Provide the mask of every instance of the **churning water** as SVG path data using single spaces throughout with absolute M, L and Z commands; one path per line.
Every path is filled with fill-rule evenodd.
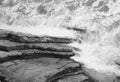
M 41 35 L 46 35 L 60 37 L 67 37 L 76 39 L 78 40 L 68 45 L 79 49 L 79 51 L 75 50 L 74 51 L 76 54 L 72 59 L 83 63 L 86 68 L 94 69 L 95 70 L 99 72 L 106 73 L 114 73 L 118 75 L 120 75 L 120 27 L 120 0 L 0 0 L 0 29 L 5 29 L 19 32 L 28 33 L 29 33 L 40 36 Z

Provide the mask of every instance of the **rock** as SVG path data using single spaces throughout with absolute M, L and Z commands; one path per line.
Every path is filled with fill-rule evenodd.
M 72 52 L 72 48 L 69 47 L 65 45 L 53 43 L 33 43 L 29 44 L 31 43 L 28 44 L 24 43 L 12 42 L 8 40 L 0 40 L 0 49 L 6 51 L 22 50 L 25 49 L 32 49 L 45 50 L 55 51 L 62 52 Z
M 120 76 L 117 76 L 115 81 L 113 82 L 120 82 Z
M 45 50 L 47 51 L 36 50 L 32 49 L 34 50 L 29 50 L 15 51 L 8 52 L 0 51 L 0 62 L 4 62 L 12 60 L 23 59 L 28 59 L 32 58 L 30 59 L 35 58 L 48 57 L 62 58 L 69 58 L 75 54 L 72 52 L 66 52 L 68 53 L 64 52 L 55 52 L 49 51 Z
M 77 69 L 75 68 L 79 67 L 79 64 L 78 63 L 74 63 L 73 61 L 62 59 L 60 62 L 59 59 L 55 58 L 39 58 L 37 59 L 21 61 L 13 61 L 15 62 L 11 61 L 16 64 L 11 64 L 5 65 L 5 63 L 3 63 L 0 67 L 0 74 L 2 74 L 2 76 L 6 77 L 6 79 L 10 82 L 51 82 L 55 79 L 57 78 L 57 80 L 59 76 L 54 76 L 61 71 L 65 71 L 63 70 L 67 71 L 64 69 L 67 68 L 69 69 L 71 66 L 72 63 L 72 68 Z M 65 76 L 64 73 L 63 75 Z M 50 77 L 53 76 L 55 77 Z M 68 75 L 69 77 L 69 74 Z
M 77 62 L 69 58 L 72 56 L 74 56 L 75 53 L 73 51 L 74 48 L 67 46 L 68 43 L 72 41 L 73 40 L 66 41 L 65 39 L 57 37 L 56 38 L 50 37 L 46 40 L 42 37 L 43 38 L 40 37 L 27 34 L 25 34 L 2 30 L 0 30 L 0 81 L 3 82 L 112 82 L 116 81 L 119 82 L 119 79 L 114 76 L 110 76 L 96 72 L 96 71 L 90 69 L 84 68 L 82 63 Z M 28 38 L 23 38 L 26 37 Z
M 80 75 L 69 76 L 65 78 L 61 79 L 60 79 L 56 82 L 84 82 L 82 81 L 86 82 L 84 81 L 90 79 L 83 74 L 78 74 Z
M 14 42 L 27 43 L 71 43 L 72 41 L 72 39 L 70 38 L 56 37 L 46 36 L 42 36 L 40 37 L 29 34 L 25 34 L 17 32 L 2 30 L 0 30 L 0 39 L 5 39 L 10 40 Z
M 76 32 L 82 33 L 86 33 L 88 31 L 85 29 L 83 29 L 75 27 L 67 27 L 68 30 L 72 30 Z
M 97 71 L 91 69 L 83 68 L 83 70 L 85 74 L 85 75 L 89 77 L 90 75 L 90 78 L 94 78 L 97 82 L 114 82 L 115 78 L 115 75 L 107 75 L 99 72 L 95 72 Z

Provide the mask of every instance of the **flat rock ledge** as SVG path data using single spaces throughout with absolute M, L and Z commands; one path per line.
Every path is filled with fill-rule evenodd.
M 119 76 L 109 75 L 102 74 L 90 69 L 84 68 L 84 65 L 81 63 L 79 63 L 69 58 L 75 55 L 74 51 L 73 53 L 73 48 L 72 48 L 66 45 L 74 41 L 70 38 L 53 37 L 47 36 L 42 36 L 40 37 L 29 34 L 26 34 L 9 31 L 4 30 L 0 30 L 0 82 L 120 82 L 120 78 Z

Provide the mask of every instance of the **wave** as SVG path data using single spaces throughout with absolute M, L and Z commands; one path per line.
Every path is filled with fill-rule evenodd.
M 84 63 L 84 67 L 90 68 L 103 73 L 114 73 L 118 75 L 120 75 L 119 64 L 119 59 L 120 47 L 119 49 L 120 43 L 120 27 L 119 29 L 120 23 L 120 11 L 119 13 L 120 7 L 120 1 L 118 0 L 1 0 L 0 3 L 0 29 L 5 29 L 18 32 L 29 33 L 40 36 L 43 35 L 53 36 L 60 37 L 68 37 L 77 39 L 78 40 L 68 45 L 74 47 L 75 47 L 81 50 L 82 51 L 74 51 L 77 55 L 71 58 L 73 59 L 80 62 Z

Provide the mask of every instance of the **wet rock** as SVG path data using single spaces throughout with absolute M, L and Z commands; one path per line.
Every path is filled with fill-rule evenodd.
M 27 34 L 18 33 L 9 31 L 1 30 L 0 31 L 0 81 L 3 82 L 114 82 L 114 80 L 119 80 L 114 76 L 109 76 L 95 71 L 90 69 L 84 68 L 82 63 L 77 62 L 69 58 L 75 54 L 72 50 L 74 49 L 66 45 L 72 40 L 66 41 L 65 39 L 67 38 L 62 38 L 62 40 L 58 37 L 50 37 L 45 40 L 44 40 L 43 36 L 42 38 L 40 37 Z
M 120 82 L 120 76 L 117 76 L 115 81 L 113 82 Z
M 3 36 L 2 34 L 2 30 L 1 32 L 1 37 L 2 37 L 0 41 L 0 62 L 4 62 L 13 60 L 22 59 L 38 58 L 45 57 L 49 57 L 64 58 L 71 58 L 69 57 L 74 56 L 74 54 L 71 47 L 66 46 L 68 45 L 58 43 L 58 44 L 56 43 L 52 43 L 54 42 L 50 43 L 43 42 L 38 43 L 34 42 L 30 43 L 26 43 L 16 42 L 15 43 L 14 38 L 10 38 L 11 37 L 8 38 L 7 38 L 8 36 L 6 35 L 10 32 L 6 31 L 7 32 L 3 31 Z M 11 39 L 14 39 L 12 40 L 8 40 L 10 39 L 9 38 Z M 21 34 L 23 37 L 25 36 Z
M 56 82 L 86 82 L 84 81 L 90 79 L 83 74 L 78 74 L 80 75 L 69 76 L 59 80 Z
M 46 51 L 48 50 L 44 51 L 38 50 L 32 49 L 34 50 L 28 50 L 16 51 L 6 52 L 0 51 L 0 58 L 1 56 L 0 60 L 1 64 L 3 62 L 14 60 L 15 60 L 19 59 L 17 60 L 22 59 L 31 59 L 36 58 L 49 57 L 62 58 L 69 58 L 75 54 L 73 53 L 67 52 L 69 53 L 63 52 L 58 52 Z
M 88 76 L 89 78 L 93 78 L 94 79 L 98 82 L 114 82 L 115 78 L 115 75 L 108 75 L 103 73 L 97 72 L 96 71 L 91 69 L 83 68 L 83 70 L 86 76 Z M 90 76 L 91 77 L 89 77 L 89 76 Z
M 25 50 L 30 49 L 46 50 L 54 51 L 63 52 L 72 52 L 72 48 L 65 45 L 53 43 L 30 43 L 28 44 L 24 43 L 12 42 L 8 40 L 0 40 L 0 49 L 6 51 L 22 50 L 25 49 Z
M 58 76 L 55 76 L 56 74 L 60 72 L 65 70 L 65 68 L 68 68 L 68 70 L 71 66 L 72 63 L 72 68 L 76 68 L 80 66 L 79 65 L 78 63 L 74 63 L 73 61 L 63 59 L 61 60 L 62 62 L 59 61 L 59 59 L 49 58 L 45 59 L 47 58 L 39 58 L 41 59 L 37 59 L 22 61 L 15 61 L 13 62 L 17 62 L 13 65 L 4 66 L 4 64 L 0 66 L 0 75 L 1 73 L 4 77 L 8 77 L 6 79 L 10 82 L 50 82 L 54 81 L 52 80 L 58 77 Z M 53 76 L 54 76 L 56 77 L 50 77 Z M 72 72 L 72 69 L 71 70 Z M 49 81 L 48 80 L 49 78 Z
M 86 33 L 87 31 L 88 30 L 84 29 L 73 27 L 67 27 L 68 30 L 72 30 L 76 32 L 82 33 Z
M 5 39 L 10 40 L 14 42 L 25 43 L 71 43 L 72 41 L 72 39 L 70 38 L 56 37 L 46 36 L 42 36 L 40 37 L 29 34 L 25 34 L 11 31 L 0 30 L 0 39 Z

